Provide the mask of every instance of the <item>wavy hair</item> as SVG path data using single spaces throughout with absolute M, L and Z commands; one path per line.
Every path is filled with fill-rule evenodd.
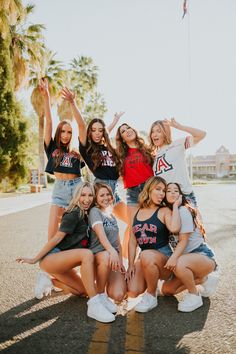
M 164 144 L 166 144 L 168 145 L 172 143 L 172 138 L 171 129 L 169 125 L 165 124 L 164 125 L 164 120 L 158 120 L 154 122 L 153 122 L 150 129 L 149 136 L 148 136 L 149 138 L 150 146 L 152 153 L 156 150 L 156 146 L 154 145 L 151 137 L 152 131 L 155 126 L 159 126 L 160 129 L 163 134 L 164 138 Z
M 100 143 L 97 143 L 92 140 L 92 127 L 94 123 L 99 123 L 102 125 L 103 129 L 103 135 L 101 143 L 105 146 L 106 146 L 108 150 L 112 155 L 117 166 L 117 162 L 118 164 L 116 152 L 111 143 L 110 140 L 106 127 L 105 123 L 103 119 L 97 118 L 93 118 L 88 125 L 87 130 L 87 141 L 88 143 L 87 154 L 91 154 L 91 158 L 93 162 L 94 165 L 93 170 L 97 170 L 95 169 L 101 164 L 103 157 L 102 155 L 99 147 Z
M 165 188 L 167 187 L 166 181 L 161 177 L 155 176 L 151 177 L 146 181 L 146 182 L 142 191 L 139 196 L 139 200 L 138 202 L 139 208 L 143 209 L 144 208 L 149 208 L 152 203 L 151 194 L 152 190 L 159 184 L 161 183 L 164 184 Z M 166 206 L 165 205 L 163 201 L 162 201 L 160 205 L 160 207 Z
M 190 212 L 192 216 L 195 227 L 199 229 L 205 241 L 206 237 L 206 231 L 202 222 L 199 218 L 197 212 L 196 208 L 193 207 L 187 200 L 183 193 L 179 184 L 175 182 L 171 182 L 167 184 L 167 189 L 168 187 L 168 186 L 173 184 L 174 186 L 175 184 L 179 191 L 179 192 L 182 197 L 182 203 L 181 205 L 186 207 Z M 173 209 L 173 204 L 169 203 L 166 198 L 164 199 L 166 206 L 168 206 L 172 211 Z
M 97 196 L 100 189 L 105 188 L 107 189 L 112 199 L 112 201 L 114 200 L 114 196 L 112 190 L 112 188 L 110 187 L 111 186 L 105 183 L 97 182 L 94 184 L 95 196 L 95 204 L 97 200 Z
M 118 168 L 121 175 L 122 177 L 124 174 L 124 165 L 125 157 L 126 159 L 128 153 L 129 147 L 125 141 L 123 139 L 120 131 L 122 126 L 127 126 L 127 127 L 132 129 L 135 133 L 136 137 L 135 141 L 137 149 L 141 152 L 145 159 L 148 164 L 152 165 L 153 161 L 153 159 L 150 148 L 145 144 L 144 139 L 139 136 L 137 131 L 129 126 L 127 123 L 124 123 L 118 127 L 116 135 L 116 151 L 118 159 Z
M 73 197 L 67 209 L 66 208 L 66 212 L 70 212 L 77 207 L 79 207 L 82 214 L 84 217 L 85 212 L 82 206 L 81 205 L 79 200 L 82 194 L 84 188 L 86 187 L 90 188 L 91 191 L 93 195 L 93 201 L 90 207 L 90 208 L 94 205 L 95 193 L 93 185 L 89 182 L 84 182 L 80 184 L 79 184 L 75 190 Z

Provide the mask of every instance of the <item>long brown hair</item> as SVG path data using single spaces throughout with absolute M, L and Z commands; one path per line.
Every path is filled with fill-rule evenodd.
M 125 157 L 126 159 L 128 153 L 129 147 L 125 141 L 124 142 L 120 131 L 122 126 L 126 126 L 134 131 L 136 136 L 135 143 L 137 147 L 137 148 L 145 158 L 146 162 L 152 166 L 153 160 L 150 148 L 145 144 L 144 139 L 139 136 L 137 131 L 129 126 L 127 123 L 124 123 L 118 127 L 116 135 L 116 152 L 119 160 L 118 165 L 119 170 L 121 175 L 123 176 L 124 174 L 124 165 Z
M 94 165 L 93 170 L 97 170 L 95 169 L 100 165 L 102 161 L 103 156 L 102 158 L 101 152 L 99 146 L 102 144 L 107 147 L 108 150 L 112 155 L 116 164 L 116 166 L 118 162 L 116 152 L 111 143 L 110 140 L 106 127 L 105 123 L 102 119 L 98 118 L 93 118 L 88 125 L 87 130 L 87 141 L 88 143 L 87 154 L 91 154 L 91 158 L 93 162 Z M 102 125 L 103 129 L 103 135 L 101 143 L 97 143 L 92 140 L 92 127 L 94 123 L 99 123 Z
M 182 203 L 181 205 L 186 207 L 190 212 L 192 216 L 195 227 L 197 227 L 200 231 L 204 239 L 206 239 L 206 231 L 202 222 L 199 218 L 197 212 L 196 208 L 193 207 L 187 200 L 183 193 L 179 184 L 175 182 L 171 182 L 167 184 L 167 189 L 169 185 L 174 184 L 178 188 L 179 192 L 182 197 Z M 170 204 L 165 197 L 164 201 L 165 201 L 166 206 L 168 206 L 172 211 L 173 209 L 173 204 Z
M 70 152 L 71 138 L 70 140 L 66 145 L 62 144 L 61 139 L 61 133 L 64 125 L 69 125 L 71 128 L 72 129 L 71 125 L 68 121 L 64 120 L 58 124 L 54 137 L 54 140 L 56 144 L 58 151 L 56 157 L 55 155 L 56 167 L 60 164 L 62 157 L 65 152 Z
M 165 187 L 165 189 L 167 185 L 165 180 L 161 177 L 157 176 L 152 176 L 154 177 L 150 177 L 146 182 L 142 191 L 139 196 L 139 208 L 149 208 L 152 203 L 151 197 L 151 193 L 152 191 L 158 184 L 163 183 Z M 160 207 L 165 206 L 163 202 L 163 200 L 160 205 Z

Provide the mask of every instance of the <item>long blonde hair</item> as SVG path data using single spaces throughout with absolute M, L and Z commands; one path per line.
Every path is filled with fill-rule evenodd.
M 171 129 L 169 125 L 168 124 L 164 124 L 164 120 L 158 120 L 154 122 L 153 122 L 150 129 L 149 135 L 150 147 L 152 152 L 156 150 L 156 146 L 154 145 L 151 137 L 152 131 L 155 126 L 159 126 L 160 129 L 164 136 L 164 144 L 166 144 L 168 145 L 172 143 L 172 138 Z
M 155 176 L 151 177 L 150 177 L 146 182 L 142 191 L 139 196 L 139 208 L 149 208 L 152 203 L 151 194 L 152 191 L 158 184 L 163 183 L 165 187 L 165 189 L 167 185 L 165 180 L 161 177 Z M 160 205 L 160 207 L 164 206 L 163 201 L 162 201 Z
M 92 202 L 91 207 L 93 206 L 94 202 L 95 194 L 93 185 L 89 182 L 84 182 L 80 184 L 79 184 L 76 189 L 73 196 L 72 200 L 71 200 L 69 205 L 67 209 L 66 208 L 66 212 L 71 212 L 74 208 L 79 207 L 81 211 L 82 215 L 84 215 L 84 210 L 82 206 L 81 207 L 80 202 L 79 200 L 82 194 L 83 189 L 86 187 L 90 188 L 91 191 L 93 195 L 93 204 Z

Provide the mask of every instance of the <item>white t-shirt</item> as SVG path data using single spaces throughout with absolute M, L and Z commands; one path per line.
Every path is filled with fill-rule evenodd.
M 168 145 L 163 146 L 157 153 L 153 166 L 153 171 L 155 176 L 159 176 L 164 178 L 167 183 L 174 182 L 179 184 L 184 194 L 189 194 L 193 191 L 191 182 L 190 181 L 186 162 L 185 155 L 185 150 L 195 145 L 192 136 L 188 136 L 188 137 L 177 140 Z
M 199 229 L 194 224 L 192 216 L 190 212 L 186 207 L 182 206 L 179 208 L 179 212 L 181 221 L 181 228 L 179 234 L 187 233 L 191 233 L 186 247 L 183 253 L 189 253 L 200 246 L 200 245 L 204 243 L 204 240 L 202 235 Z M 173 249 L 175 248 L 178 242 L 178 235 L 171 235 L 169 241 L 170 244 Z

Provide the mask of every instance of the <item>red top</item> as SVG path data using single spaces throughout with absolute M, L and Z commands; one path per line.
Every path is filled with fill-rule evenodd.
M 140 149 L 134 148 L 129 148 L 128 153 L 125 159 L 124 164 L 124 177 L 123 175 L 124 188 L 128 188 L 133 187 L 145 182 L 149 177 L 153 176 L 153 172 L 152 167 L 146 160 L 146 159 L 139 150 Z

